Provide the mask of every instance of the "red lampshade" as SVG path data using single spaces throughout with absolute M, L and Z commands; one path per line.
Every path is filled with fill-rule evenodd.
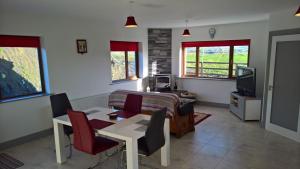
M 182 36 L 186 37 L 191 36 L 189 29 L 185 29 L 182 35 Z
M 300 16 L 300 6 L 295 14 L 295 16 Z
M 127 19 L 125 26 L 125 27 L 129 28 L 133 28 L 138 26 L 135 20 L 134 16 L 128 16 Z

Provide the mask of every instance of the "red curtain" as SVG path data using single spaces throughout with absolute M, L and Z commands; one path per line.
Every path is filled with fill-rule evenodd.
M 189 42 L 182 42 L 182 46 L 183 48 L 188 47 L 204 47 L 221 46 L 235 46 L 250 45 L 250 39 L 247 39 L 243 40 L 232 40 L 216 41 L 205 41 Z
M 118 41 L 110 41 L 110 47 L 111 51 L 138 51 L 138 42 L 134 42 Z
M 29 47 L 40 48 L 40 39 L 39 37 L 29 36 L 22 36 L 4 35 L 0 35 L 0 47 Z

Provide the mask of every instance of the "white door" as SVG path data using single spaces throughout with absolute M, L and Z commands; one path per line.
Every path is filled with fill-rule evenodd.
M 273 36 L 272 40 L 271 49 L 270 68 L 269 75 L 267 108 L 266 125 L 266 129 L 284 136 L 294 140 L 300 142 L 300 33 L 295 35 L 291 35 Z

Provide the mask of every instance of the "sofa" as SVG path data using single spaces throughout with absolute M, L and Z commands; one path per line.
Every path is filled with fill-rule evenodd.
M 142 109 L 142 113 L 151 115 L 152 112 L 159 110 L 166 107 L 167 109 L 167 116 L 170 120 L 170 132 L 178 138 L 191 131 L 195 131 L 194 124 L 194 114 L 193 103 L 186 103 L 180 102 L 180 98 L 175 94 L 171 93 L 147 92 L 143 92 L 124 90 L 116 90 L 109 95 L 108 105 L 117 109 L 123 109 L 127 95 L 128 94 L 135 94 L 143 96 Z

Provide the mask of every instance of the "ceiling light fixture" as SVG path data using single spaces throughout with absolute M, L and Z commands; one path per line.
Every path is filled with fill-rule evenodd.
M 129 17 L 128 15 L 126 22 L 124 26 L 127 28 L 134 28 L 138 27 L 138 26 L 135 20 L 134 16 L 130 15 Z M 132 4 L 135 2 L 133 1 L 128 2 L 130 3 L 130 9 L 131 7 L 132 9 Z M 132 11 L 131 9 L 129 10 Z
M 187 27 L 188 20 L 185 21 L 186 25 L 186 29 L 185 27 L 184 31 L 182 35 L 183 37 L 187 37 L 191 36 L 189 29 Z
M 296 13 L 295 12 L 295 16 L 296 16 L 300 17 L 300 5 Z

